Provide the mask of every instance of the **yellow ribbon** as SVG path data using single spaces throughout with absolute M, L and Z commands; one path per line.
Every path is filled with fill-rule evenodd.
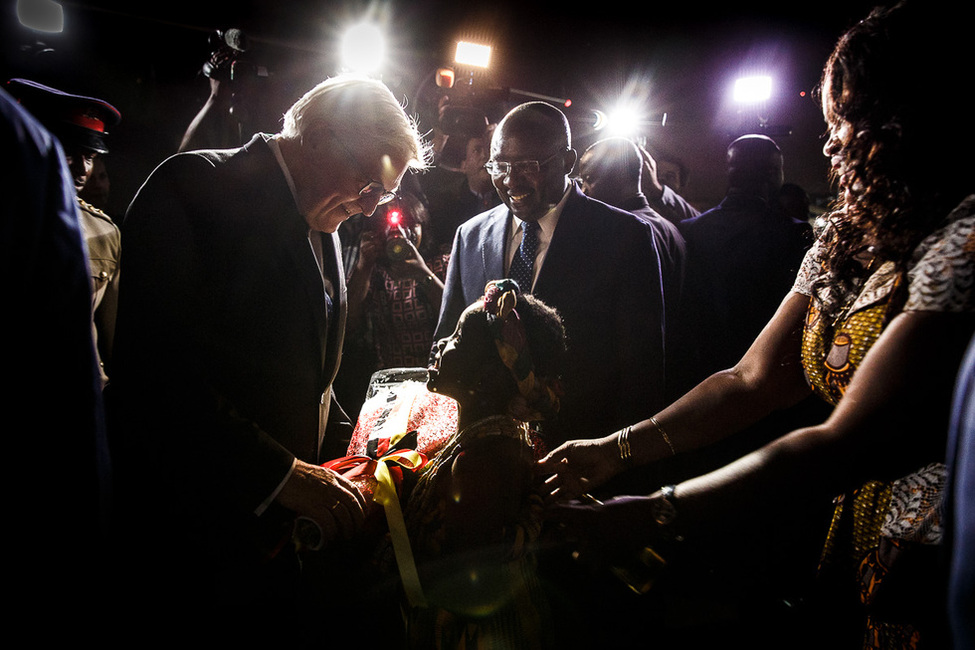
M 393 462 L 411 470 L 419 468 L 424 462 L 423 455 L 413 450 L 408 450 L 387 455 L 379 459 L 374 474 L 378 483 L 374 493 L 374 499 L 384 507 L 398 568 L 407 598 L 413 607 L 422 607 L 426 605 L 405 522 L 395 485 L 387 464 Z
M 415 607 L 422 607 L 426 605 L 399 498 L 388 464 L 396 463 L 410 470 L 419 469 L 425 462 L 425 456 L 414 450 L 403 450 L 390 453 L 378 459 L 374 475 L 377 480 L 377 486 L 374 492 L 374 500 L 384 507 L 398 569 L 409 603 Z M 377 428 L 381 439 L 383 431 L 391 431 L 388 448 L 392 449 L 409 431 L 409 423 L 414 404 L 419 394 L 427 389 L 421 382 L 414 386 L 408 385 L 400 387 L 400 395 L 387 417 Z

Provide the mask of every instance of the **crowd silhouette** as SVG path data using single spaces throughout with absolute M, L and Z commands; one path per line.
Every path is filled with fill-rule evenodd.
M 724 135 L 716 149 L 727 177 L 701 192 L 680 153 L 654 151 L 646 139 L 579 134 L 566 106 L 541 98 L 465 96 L 435 90 L 414 108 L 381 79 L 349 73 L 283 80 L 255 63 L 241 32 L 212 34 L 196 75 L 202 97 L 166 120 L 176 133 L 169 151 L 139 155 L 138 127 L 119 143 L 130 159 L 112 160 L 129 99 L 95 97 L 97 85 L 36 65 L 12 66 L 0 94 L 5 140 L 16 164 L 4 183 L 11 202 L 2 239 L 21 319 L 10 318 L 18 377 L 5 402 L 29 422 L 13 449 L 52 468 L 15 508 L 35 574 L 14 584 L 24 625 L 70 607 L 86 619 L 73 636 L 131 648 L 132 634 L 253 647 L 342 647 L 371 640 L 402 648 L 720 647 L 733 639 L 750 648 L 963 648 L 972 640 L 972 404 L 975 303 L 975 169 L 963 153 L 975 134 L 954 88 L 925 85 L 930 69 L 970 66 L 963 25 L 935 4 L 904 0 L 866 12 L 836 37 L 814 92 L 823 117 L 830 197 L 813 197 L 791 174 L 782 139 L 759 128 Z M 140 178 L 131 193 L 114 176 Z

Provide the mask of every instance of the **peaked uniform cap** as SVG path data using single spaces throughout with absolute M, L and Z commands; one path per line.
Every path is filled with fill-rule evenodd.
M 101 99 L 68 93 L 30 80 L 15 78 L 6 82 L 6 89 L 14 97 L 58 138 L 64 147 L 77 146 L 99 153 L 107 153 L 106 137 L 109 129 L 121 122 L 121 114 L 114 106 Z

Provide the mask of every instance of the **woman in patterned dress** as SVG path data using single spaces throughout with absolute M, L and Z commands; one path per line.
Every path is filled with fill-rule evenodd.
M 449 254 L 437 253 L 428 232 L 429 216 L 427 208 L 414 192 L 404 191 L 396 200 L 385 205 L 372 217 L 346 222 L 345 238 L 356 239 L 357 254 L 347 282 L 349 308 L 342 364 L 338 378 L 339 397 L 346 412 L 355 417 L 359 412 L 373 373 L 379 370 L 397 368 L 424 368 L 428 363 L 441 303 Z
M 373 345 L 376 362 L 374 370 L 404 367 L 425 367 L 428 361 L 441 300 L 448 256 L 435 252 L 428 235 L 429 217 L 427 208 L 414 194 L 404 193 L 385 207 L 384 218 L 370 218 L 363 233 L 357 265 L 349 281 L 350 305 L 350 328 L 362 328 Z
M 833 499 L 836 506 L 819 567 L 822 582 L 851 588 L 848 594 L 830 591 L 825 617 L 816 621 L 821 636 L 852 610 L 857 629 L 851 642 L 864 647 L 938 647 L 943 638 L 944 586 L 934 561 L 941 534 L 938 508 L 944 477 L 945 442 L 952 387 L 964 351 L 975 330 L 975 187 L 969 107 L 954 97 L 954 89 L 927 85 L 927 72 L 957 65 L 960 78 L 971 78 L 971 51 L 960 27 L 924 3 L 908 2 L 886 10 L 876 10 L 840 38 L 823 71 L 821 94 L 829 138 L 824 148 L 839 190 L 837 204 L 775 316 L 736 366 L 710 377 L 654 417 L 601 439 L 569 442 L 541 461 L 553 500 L 573 499 L 628 469 L 712 444 L 779 410 L 795 405 L 812 391 L 835 406 L 826 421 L 790 432 L 725 467 L 643 497 L 622 497 L 598 506 L 571 503 L 555 506 L 557 518 L 579 527 L 595 543 L 613 521 L 629 521 L 627 536 L 616 532 L 602 540 L 604 548 L 660 544 L 663 539 L 718 540 L 755 534 L 754 521 L 785 518 L 792 503 L 807 498 Z M 805 647 L 797 634 L 779 647 Z

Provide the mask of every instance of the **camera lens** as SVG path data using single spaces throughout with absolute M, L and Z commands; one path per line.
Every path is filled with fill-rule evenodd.
M 387 239 L 385 247 L 385 254 L 388 259 L 396 261 L 401 261 L 410 257 L 410 248 L 404 237 L 399 232 L 393 232 Z

